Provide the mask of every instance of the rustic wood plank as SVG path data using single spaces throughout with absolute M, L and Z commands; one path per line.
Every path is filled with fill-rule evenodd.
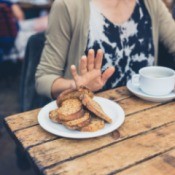
M 110 99 L 111 100 L 115 101 L 119 101 L 121 100 L 129 97 L 133 95 L 128 91 L 126 87 L 124 86 L 125 87 L 121 87 L 114 89 L 108 90 L 97 94 L 95 95 Z
M 30 146 L 36 145 L 37 144 L 42 143 L 46 141 L 51 140 L 58 138 L 58 137 L 54 135 L 49 133 L 44 130 L 38 125 L 33 127 L 32 127 L 18 131 L 15 134 L 15 135 L 19 141 L 20 141 L 24 148 L 26 148 Z
M 160 105 L 160 103 L 155 103 L 147 101 L 145 101 L 134 96 L 133 97 L 122 100 L 117 103 L 124 109 L 126 115 L 129 115 L 134 113 L 137 112 L 144 110 Z
M 6 123 L 12 132 L 29 127 L 33 126 L 38 124 L 37 119 L 38 114 L 40 110 L 41 109 L 38 109 L 34 110 L 18 114 L 6 117 L 5 120 Z M 129 91 L 128 91 L 126 87 L 119 87 L 121 88 L 114 89 L 107 91 L 96 94 L 99 96 L 101 96 L 105 98 L 111 98 L 111 100 L 121 100 L 126 98 L 130 96 L 131 95 Z
M 34 146 L 36 144 L 41 143 L 46 141 L 45 138 L 47 138 L 47 141 L 53 139 L 53 136 L 51 135 L 44 136 L 45 133 L 42 129 L 42 132 L 37 133 L 37 138 L 33 138 L 36 136 L 34 134 L 34 136 L 29 133 L 31 133 L 33 134 L 35 130 L 40 128 L 40 126 L 35 126 L 33 130 L 33 127 L 25 129 L 25 130 L 18 131 L 16 134 L 17 138 L 22 141 L 21 142 L 25 148 L 32 146 Z M 133 112 L 137 112 L 141 110 L 157 106 L 158 105 L 160 104 L 155 103 L 145 102 L 134 97 L 131 98 L 122 100 L 124 101 L 120 101 L 119 104 L 121 102 L 121 106 L 124 108 L 126 116 L 128 114 L 131 114 Z M 126 103 L 122 102 L 125 101 Z M 25 136 L 29 135 L 28 136 L 28 137 Z M 25 121 L 25 118 L 24 119 Z
M 150 160 L 137 165 L 133 167 L 123 171 L 120 173 L 116 173 L 116 175 L 174 175 L 175 173 L 175 149 L 173 149 L 173 150 L 166 153 Z
M 98 94 L 100 96 L 111 99 L 111 100 L 120 101 L 119 104 L 123 107 L 126 112 L 126 115 L 141 110 L 158 105 L 157 103 L 146 102 L 135 97 L 129 98 L 131 94 L 129 92 L 126 87 L 121 87 L 119 88 L 103 92 Z M 41 109 L 36 109 L 38 110 L 35 110 L 11 116 L 5 118 L 5 121 L 8 126 L 12 132 L 14 132 L 18 130 L 33 126 L 38 124 L 37 120 L 37 116 L 40 110 Z M 125 99 L 128 98 L 130 99 Z M 134 105 L 134 109 L 133 107 Z
M 154 108 L 150 110 L 141 112 L 134 115 L 126 118 L 124 125 L 119 129 L 120 136 L 121 137 L 116 140 L 111 136 L 111 134 L 101 137 L 95 139 L 81 140 L 72 140 L 64 139 L 56 140 L 42 144 L 38 146 L 32 147 L 32 148 L 28 150 L 31 156 L 34 160 L 37 165 L 41 168 L 47 167 L 56 163 L 59 162 L 87 153 L 105 146 L 122 140 L 139 134 L 172 122 L 175 122 L 175 102 L 160 107 Z
M 108 174 L 114 172 L 132 165 L 141 161 L 147 160 L 153 156 L 160 154 L 173 148 L 175 148 L 175 144 L 174 140 L 175 136 L 175 123 L 161 128 L 159 128 L 151 132 L 123 141 L 106 148 L 99 150 L 95 152 L 73 160 L 68 161 L 62 164 L 54 166 L 45 170 L 44 173 L 48 175 L 57 175 L 57 174 L 61 175 L 70 174 L 68 175 L 89 174 L 97 175 Z
M 5 121 L 8 126 L 12 132 L 22 129 L 26 128 L 27 127 L 33 126 L 39 123 L 37 121 L 37 116 L 40 110 L 41 109 L 37 109 L 35 110 L 34 110 L 27 112 L 22 113 L 10 116 L 5 118 Z

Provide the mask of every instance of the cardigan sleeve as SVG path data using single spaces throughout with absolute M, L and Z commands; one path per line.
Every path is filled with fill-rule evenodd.
M 35 76 L 36 83 L 35 84 L 36 89 L 39 94 L 44 96 L 51 97 L 51 88 L 54 81 L 56 79 L 63 76 L 67 57 L 70 44 L 71 32 L 71 24 L 70 17 L 65 4 L 63 0 L 55 0 L 52 6 L 52 8 L 49 17 L 49 23 L 48 28 L 46 32 L 46 40 L 44 48 L 39 65 L 38 64 L 37 70 Z
M 175 57 L 175 22 L 171 14 L 168 10 L 164 3 L 163 4 L 162 0 L 158 0 L 158 4 L 157 8 L 158 12 L 158 17 L 159 23 L 158 21 L 159 27 L 159 37 L 161 42 L 168 48 L 169 52 L 173 54 Z

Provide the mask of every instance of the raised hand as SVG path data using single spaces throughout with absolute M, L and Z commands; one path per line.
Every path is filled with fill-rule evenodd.
M 79 73 L 78 75 L 77 69 L 74 64 L 71 67 L 71 72 L 77 88 L 83 85 L 84 86 L 88 87 L 89 89 L 93 91 L 97 91 L 101 89 L 112 75 L 114 73 L 115 69 L 116 68 L 112 67 L 107 68 L 102 74 L 101 69 L 103 56 L 103 52 L 102 50 L 98 50 L 95 59 L 95 55 L 94 50 L 90 49 L 88 53 L 88 56 L 82 56 L 79 67 Z

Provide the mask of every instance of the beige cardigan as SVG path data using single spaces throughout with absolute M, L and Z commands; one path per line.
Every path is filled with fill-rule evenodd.
M 36 89 L 39 94 L 46 96 L 51 97 L 51 88 L 53 81 L 59 77 L 63 77 L 67 79 L 71 79 L 70 67 L 73 63 L 78 67 L 79 60 L 84 53 L 86 48 L 89 26 L 89 19 L 90 13 L 89 0 L 55 0 L 54 4 L 53 4 L 49 18 L 49 25 L 48 29 L 46 33 L 46 41 L 44 49 L 41 60 L 36 72 Z M 163 0 L 144 0 L 144 1 L 152 20 L 152 26 L 153 38 L 155 50 L 155 64 L 157 64 L 158 46 L 158 40 L 160 40 L 168 47 L 170 52 L 175 54 L 175 23 L 167 9 L 162 1 Z

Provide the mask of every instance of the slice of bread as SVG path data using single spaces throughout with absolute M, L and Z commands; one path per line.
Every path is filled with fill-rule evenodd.
M 58 96 L 57 100 L 57 104 L 59 107 L 62 103 L 64 101 L 68 99 L 79 98 L 82 94 L 86 94 L 90 96 L 92 99 L 94 95 L 88 88 L 81 86 L 81 87 L 75 90 L 71 89 L 69 89 L 64 91 Z
M 68 121 L 77 119 L 83 116 L 84 114 L 84 110 L 82 104 L 82 102 L 78 99 L 68 99 L 64 101 L 64 103 L 63 101 L 61 106 L 62 107 L 58 108 L 57 114 L 58 112 L 58 119 L 62 121 Z
M 67 128 L 72 129 L 76 129 L 77 130 L 89 124 L 91 120 L 90 119 L 90 114 L 87 112 L 85 112 L 84 116 L 78 119 L 73 120 L 66 122 L 63 123 L 63 126 L 64 124 Z
M 87 132 L 94 132 L 104 128 L 105 124 L 104 120 L 97 118 L 92 118 L 90 123 L 87 125 L 81 128 L 80 131 Z
M 93 113 L 98 117 L 104 120 L 109 123 L 112 123 L 112 119 L 106 114 L 105 113 L 99 104 L 91 98 L 86 94 L 83 94 L 80 98 L 82 99 L 82 103 L 86 106 L 87 109 Z
M 94 96 L 94 94 L 91 90 L 84 86 L 80 86 L 78 89 L 79 93 L 80 91 L 80 96 L 79 96 L 80 98 L 81 94 L 86 94 L 90 97 L 93 98 Z
M 58 109 L 56 109 L 49 112 L 49 118 L 50 118 L 52 122 L 62 124 L 63 122 L 63 121 L 59 119 L 58 114 Z
M 52 122 L 58 123 L 58 111 L 57 113 L 58 109 L 55 110 L 53 110 L 49 112 L 49 118 L 50 118 Z

